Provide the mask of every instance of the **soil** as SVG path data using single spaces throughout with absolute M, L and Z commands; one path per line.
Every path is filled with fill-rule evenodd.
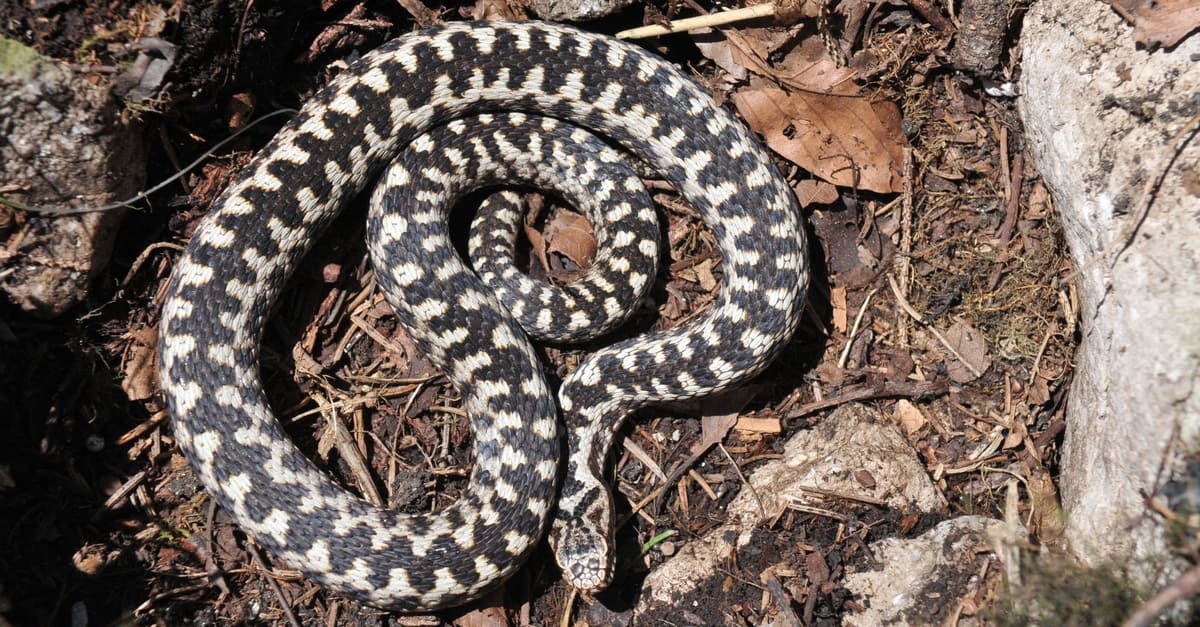
M 955 513 L 1002 516 L 1003 486 L 1011 476 L 1020 479 L 1020 512 L 1036 542 L 1052 544 L 1059 532 L 1055 479 L 1077 327 L 1070 265 L 1048 197 L 1022 151 L 1022 133 L 1012 95 L 1020 15 L 1010 15 L 992 65 L 973 57 L 971 67 L 955 68 L 952 52 L 963 36 L 937 7 L 845 2 L 836 5 L 830 31 L 803 21 L 781 37 L 769 21 L 734 28 L 742 47 L 766 51 L 764 64 L 779 69 L 802 46 L 821 52 L 824 39 L 849 52 L 851 97 L 879 114 L 879 149 L 847 148 L 851 162 L 890 158 L 894 175 L 883 191 L 848 184 L 834 172 L 814 177 L 777 143 L 798 125 L 754 126 L 778 153 L 777 163 L 807 203 L 816 272 L 805 322 L 778 362 L 746 386 L 717 400 L 644 411 L 628 423 L 611 462 L 623 513 L 616 585 L 596 599 L 574 599 L 544 545 L 511 581 L 475 604 L 424 619 L 402 619 L 339 597 L 271 562 L 209 498 L 176 448 L 155 376 L 156 325 L 165 282 L 187 238 L 220 189 L 282 123 L 283 115 L 251 129 L 127 217 L 111 258 L 85 304 L 53 322 L 35 321 L 8 304 L 0 310 L 0 622 L 14 624 L 552 624 L 567 617 L 593 624 L 626 624 L 644 575 L 688 540 L 718 526 L 745 473 L 777 456 L 787 435 L 814 424 L 840 402 L 869 402 L 901 423 Z M 414 512 L 444 507 L 462 490 L 471 461 L 470 429 L 455 408 L 456 393 L 415 350 L 373 286 L 362 243 L 363 201 L 357 200 L 299 269 L 264 337 L 263 378 L 274 407 L 301 448 L 352 490 L 362 491 L 363 479 L 346 460 L 357 449 L 367 459 L 367 483 L 388 505 Z M 174 66 L 152 100 L 131 105 L 128 117 L 148 130 L 150 181 L 163 180 L 258 115 L 299 106 L 350 60 L 415 26 L 397 2 L 330 0 L 300 8 L 278 3 L 53 0 L 0 5 L 3 33 L 100 80 L 130 66 L 138 40 L 155 36 L 179 47 Z M 784 610 L 766 598 L 760 574 L 772 568 L 802 624 L 836 625 L 862 604 L 837 583 L 848 565 L 870 563 L 865 544 L 882 537 L 919 535 L 937 519 L 831 499 L 839 518 L 794 510 L 763 529 L 753 549 L 733 557 L 703 616 L 729 624 L 763 624 Z M 696 215 L 667 190 L 655 190 L 671 251 L 652 298 L 626 333 L 682 324 L 702 310 L 720 285 L 719 254 Z M 686 35 L 642 42 L 711 86 L 717 99 L 744 112 L 747 81 L 730 78 L 746 57 L 721 60 Z M 551 200 L 528 239 L 546 247 L 526 253 L 530 273 L 560 280 L 579 269 L 577 222 Z M 699 417 L 719 406 L 739 419 L 722 443 L 682 469 L 702 436 Z M 584 28 L 610 33 L 660 21 L 668 6 L 638 6 Z M 512 6 L 429 5 L 445 20 L 513 12 Z M 576 365 L 584 351 L 546 347 L 543 354 L 558 376 Z M 660 473 L 681 479 L 656 500 Z M 0 237 L 17 238 L 24 223 L 16 214 Z M 759 67 L 752 82 L 778 76 Z M 857 131 L 829 126 L 830 138 Z M 806 93 L 789 83 L 788 96 Z

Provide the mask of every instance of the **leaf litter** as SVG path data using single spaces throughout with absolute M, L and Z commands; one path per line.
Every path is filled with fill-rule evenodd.
M 722 397 L 643 411 L 623 429 L 611 463 L 621 516 L 618 584 L 598 600 L 573 601 L 545 549 L 499 592 L 474 605 L 478 610 L 444 613 L 424 624 L 543 624 L 602 615 L 623 620 L 638 592 L 637 582 L 678 547 L 718 526 L 746 471 L 779 456 L 787 435 L 819 423 L 829 409 L 851 402 L 869 402 L 900 425 L 940 490 L 954 503 L 1001 518 L 997 493 L 1007 475 L 1025 478 L 1017 507 L 1043 541 L 1054 539 L 1058 501 L 1054 476 L 1077 329 L 1074 291 L 1057 221 L 1035 171 L 1021 166 L 1022 132 L 1012 99 L 987 95 L 981 79 L 950 68 L 946 54 L 962 37 L 935 5 L 845 0 L 830 7 L 830 33 L 819 33 L 811 6 L 800 22 L 727 26 L 645 43 L 692 71 L 764 138 L 804 206 L 813 230 L 815 278 L 803 327 L 775 365 L 748 385 Z M 174 253 L 160 249 L 118 290 L 100 287 L 95 315 L 61 326 L 12 325 L 11 355 L 2 398 L 19 413 L 5 439 L 41 453 L 0 462 L 2 509 L 30 515 L 0 517 L 14 565 L 1 594 L 32 622 L 52 622 L 78 607 L 101 622 L 126 614 L 144 622 L 380 623 L 380 612 L 327 594 L 316 585 L 272 565 L 209 500 L 174 445 L 153 377 L 153 330 Z M 360 206 L 338 221 L 298 272 L 265 336 L 261 371 L 273 405 L 294 440 L 339 481 L 403 511 L 436 511 L 458 498 L 471 465 L 470 433 L 456 393 L 414 348 L 374 286 L 361 243 Z M 196 42 L 218 46 L 208 56 L 227 59 L 225 79 L 201 70 L 205 83 L 167 84 L 166 94 L 216 93 L 215 113 L 168 104 L 177 119 L 161 125 L 158 151 L 198 153 L 197 139 L 218 140 L 228 124 L 275 102 L 300 103 L 347 59 L 412 26 L 404 10 L 350 0 L 328 0 L 314 16 L 294 17 L 256 7 L 226 16 L 183 1 L 172 14 L 183 30 L 180 75 L 197 62 Z M 822 508 L 856 524 L 848 527 L 823 514 L 789 511 L 762 532 L 762 546 L 730 563 L 722 594 L 702 608 L 713 621 L 761 624 L 789 611 L 811 624 L 835 624 L 865 600 L 849 598 L 838 582 L 870 539 L 919 533 L 937 522 L 829 496 Z M 722 286 L 721 260 L 711 234 L 672 189 L 650 180 L 665 227 L 665 263 L 649 302 L 617 337 L 684 324 L 703 312 Z M 119 241 L 110 270 L 117 278 L 154 243 L 183 243 L 212 198 L 268 134 L 248 139 L 232 157 L 212 162 L 184 188 L 155 195 L 156 214 L 134 217 L 140 234 Z M 556 206 L 526 229 L 524 260 L 531 274 L 549 277 L 584 269 L 596 253 L 587 220 Z M 72 50 L 70 22 L 122 33 L 120 12 L 85 13 L 72 2 L 59 7 L 5 8 L 47 49 Z M 542 347 L 549 372 L 558 377 L 577 366 L 587 348 Z M 471 15 L 513 14 L 513 8 L 483 1 L 477 6 L 432 6 Z M 1013 42 L 1002 53 L 991 81 L 1014 80 Z M 250 56 L 236 42 L 270 42 L 290 55 Z M 136 44 L 118 34 L 107 41 L 105 55 Z M 79 551 L 79 566 L 55 566 L 34 575 L 26 563 L 70 564 Z M 676 535 L 641 555 L 642 544 L 671 530 Z M 105 497 L 124 484 L 129 495 L 105 506 Z M 104 446 L 82 457 L 83 443 L 97 437 Z M 33 536 L 54 538 L 42 544 L 14 541 Z

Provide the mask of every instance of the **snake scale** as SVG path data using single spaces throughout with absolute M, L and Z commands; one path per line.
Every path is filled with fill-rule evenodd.
M 696 397 L 725 388 L 762 370 L 791 336 L 799 320 L 808 273 L 806 244 L 798 207 L 788 186 L 752 134 L 712 100 L 707 91 L 666 62 L 630 44 L 563 26 L 533 22 L 448 23 L 399 37 L 357 60 L 314 96 L 223 192 L 194 234 L 172 272 L 160 324 L 160 376 L 177 442 L 216 501 L 275 558 L 337 592 L 378 606 L 413 612 L 464 603 L 513 573 L 551 525 L 551 541 L 567 581 L 586 592 L 604 588 L 612 576 L 613 499 L 601 478 L 607 451 L 623 418 L 646 404 Z M 403 193 L 420 177 L 444 185 L 450 197 L 472 187 L 458 172 L 389 163 L 402 153 L 418 155 L 441 140 L 431 133 L 459 118 L 507 111 L 527 113 L 579 126 L 641 160 L 672 184 L 709 226 L 722 253 L 720 294 L 705 314 L 683 326 L 626 339 L 594 351 L 560 383 L 556 401 L 531 345 L 512 315 L 454 253 L 445 234 L 446 210 L 409 204 Z M 376 184 L 367 230 L 368 248 L 378 281 L 411 337 L 459 391 L 472 425 L 475 461 L 465 493 L 457 502 L 434 514 L 409 515 L 377 507 L 353 495 L 305 458 L 280 427 L 263 392 L 257 361 L 265 320 L 294 268 L 342 207 L 370 183 Z M 595 289 L 634 284 L 619 254 L 599 268 Z M 532 152 L 554 142 L 497 140 L 473 144 L 501 151 Z M 520 125 L 542 124 L 519 115 L 496 133 L 520 138 Z M 549 310 L 532 315 L 561 328 L 574 318 Z M 607 238 L 629 244 L 622 218 Z M 560 417 L 565 427 L 566 462 L 560 470 Z M 562 196 L 582 202 L 577 194 L 600 193 L 565 189 Z M 577 156 L 562 154 L 556 161 L 569 166 Z

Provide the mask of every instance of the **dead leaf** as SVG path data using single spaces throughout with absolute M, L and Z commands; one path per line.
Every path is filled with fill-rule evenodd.
M 714 260 L 710 259 L 705 260 L 690 267 L 681 269 L 678 274 L 680 278 L 699 285 L 705 292 L 710 292 L 717 287 L 717 281 L 713 274 Z
M 836 185 L 882 193 L 901 192 L 903 152 L 907 142 L 900 126 L 900 113 L 891 102 L 872 103 L 865 98 L 832 96 L 806 93 L 788 93 L 773 86 L 740 90 L 732 95 L 733 102 L 745 120 L 764 137 L 768 145 L 781 155 L 819 177 Z
M 546 226 L 546 239 L 548 243 L 548 252 L 561 254 L 572 261 L 578 269 L 590 266 L 595 256 L 597 246 L 590 222 L 583 216 L 572 211 L 557 211 Z
M 768 60 L 771 54 L 792 37 L 794 29 L 730 29 L 722 32 L 729 43 L 729 53 L 732 63 L 762 76 L 773 77 L 774 72 Z
M 1036 406 L 1043 405 L 1050 401 L 1051 397 L 1048 384 L 1049 380 L 1041 374 L 1037 374 L 1033 379 L 1032 383 L 1027 390 L 1025 399 L 1028 404 Z
M 907 435 L 912 436 L 929 422 L 918 407 L 906 399 L 898 400 L 893 414 L 897 422 L 904 428 Z
M 959 383 L 967 383 L 974 380 L 989 368 L 991 363 L 987 350 L 986 342 L 982 334 L 969 324 L 959 320 L 952 325 L 949 330 L 943 332 L 944 338 L 957 354 L 957 356 L 948 356 L 946 362 L 949 375 L 952 380 Z M 964 365 L 963 361 L 967 362 L 975 372 Z
M 697 450 L 705 450 L 723 441 L 730 431 L 739 421 L 737 413 L 718 415 L 704 415 L 701 419 L 701 426 L 702 430 L 701 441 L 697 446 Z
M 503 599 L 497 594 L 492 594 L 485 601 L 484 606 L 471 609 L 454 620 L 452 624 L 456 627 L 506 627 L 510 624 L 502 604 Z
M 732 78 L 738 81 L 744 80 L 748 74 L 746 68 L 737 60 L 730 42 L 715 29 L 702 29 L 689 33 L 695 45 L 702 55 L 712 61 Z
M 814 551 L 809 553 L 805 557 L 805 562 L 807 577 L 815 584 L 819 584 L 829 580 L 831 572 L 828 565 L 823 556 L 820 552 Z
M 124 376 L 121 382 L 122 389 L 131 401 L 138 401 L 150 398 L 157 390 L 157 329 L 153 327 L 146 327 L 130 332 L 130 341 L 124 362 Z
M 1111 4 L 1118 14 L 1135 26 L 1134 31 L 1135 41 L 1148 47 L 1173 47 L 1194 31 L 1200 28 L 1200 0 L 1111 0 Z
M 846 287 L 836 287 L 830 289 L 830 301 L 832 309 L 831 321 L 836 331 L 840 333 L 844 333 L 849 329 L 848 317 Z
M 781 432 L 782 428 L 779 418 L 738 417 L 734 428 L 739 431 L 755 433 L 765 433 L 776 434 Z
M 1043 471 L 1039 469 L 1032 469 L 1025 473 L 1028 493 L 1032 512 L 1031 529 L 1039 539 L 1045 542 L 1056 542 L 1060 540 L 1065 530 L 1065 518 L 1059 502 L 1059 495 L 1052 479 Z
M 821 94 L 848 96 L 857 96 L 861 94 L 859 87 L 853 80 L 857 73 L 855 67 L 839 67 L 835 60 L 831 58 L 825 45 L 816 37 L 810 37 L 786 55 L 782 61 L 776 65 L 774 76 L 781 83 L 796 90 Z
M 840 386 L 844 382 L 845 376 L 844 370 L 829 362 L 823 362 L 816 367 L 815 372 L 822 382 L 834 386 Z
M 802 207 L 806 208 L 812 204 L 820 204 L 827 205 L 836 202 L 839 196 L 836 187 L 824 181 L 812 179 L 807 179 L 800 181 L 793 185 L 793 190 Z

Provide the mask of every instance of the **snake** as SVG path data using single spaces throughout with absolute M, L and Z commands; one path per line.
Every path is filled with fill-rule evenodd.
M 449 22 L 404 34 L 361 56 L 322 87 L 235 177 L 200 222 L 172 269 L 159 320 L 160 381 L 176 442 L 207 492 L 274 560 L 351 599 L 403 612 L 427 611 L 466 603 L 512 576 L 547 535 L 566 582 L 587 594 L 603 589 L 613 579 L 614 500 L 604 478 L 606 458 L 622 423 L 642 407 L 713 394 L 760 373 L 785 347 L 800 321 L 809 276 L 808 251 L 800 209 L 787 182 L 753 133 L 714 100 L 710 92 L 669 62 L 636 45 L 562 25 L 533 21 Z M 420 177 L 440 182 L 450 198 L 473 187 L 455 167 L 422 169 L 419 160 L 442 141 L 432 134 L 458 120 L 487 115 L 511 117 L 489 140 L 458 145 L 450 164 L 470 153 L 488 170 L 486 149 L 526 154 L 571 141 L 510 141 L 546 120 L 581 129 L 655 170 L 704 221 L 721 253 L 718 294 L 706 310 L 683 325 L 636 334 L 594 349 L 553 387 L 517 318 L 456 254 L 443 229 L 447 212 L 403 195 Z M 258 360 L 265 323 L 300 261 L 344 206 L 372 185 L 366 232 L 368 253 L 380 288 L 413 341 L 459 392 L 472 429 L 474 462 L 462 496 L 438 512 L 407 513 L 374 505 L 350 492 L 306 457 L 281 428 L 263 389 Z M 605 287 L 623 285 L 636 302 L 651 279 L 625 267 L 623 253 L 597 265 L 598 280 L 553 302 L 599 298 L 600 310 L 608 310 Z M 568 189 L 590 165 L 570 166 L 581 155 L 542 156 L 568 175 L 559 192 L 576 203 L 606 195 L 602 188 Z M 573 315 L 536 311 L 533 318 L 569 327 Z M 624 240 L 626 219 L 616 220 L 607 239 Z M 525 184 L 541 185 L 554 175 L 527 174 Z M 512 164 L 492 167 L 495 172 L 521 170 Z M 524 307 L 538 310 L 537 291 Z

